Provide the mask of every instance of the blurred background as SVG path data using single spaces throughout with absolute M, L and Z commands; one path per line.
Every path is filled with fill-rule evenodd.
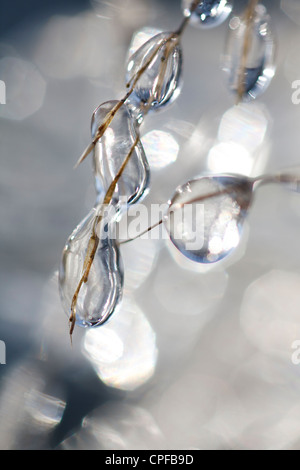
M 16 1 L 0 0 L 0 79 L 6 83 L 6 104 L 0 104 L 0 215 L 1 264 L 0 271 L 0 340 L 6 343 L 6 365 L 0 365 L 0 449 L 300 449 L 300 366 L 292 359 L 294 342 L 300 339 L 300 195 L 276 186 L 262 188 L 257 194 L 241 244 L 232 257 L 210 269 L 189 262 L 166 241 L 138 240 L 122 247 L 126 276 L 123 302 L 111 320 L 102 327 L 91 331 L 75 330 L 73 349 L 70 345 L 67 320 L 60 303 L 57 284 L 57 272 L 63 247 L 68 236 L 94 204 L 95 194 L 91 161 L 87 161 L 76 171 L 71 170 L 90 138 L 90 120 L 94 109 L 102 102 L 123 97 L 125 62 L 133 35 L 144 27 L 171 31 L 181 23 L 180 0 L 86 0 Z M 182 42 L 184 57 L 184 85 L 180 97 L 170 109 L 149 116 L 142 130 L 144 146 L 152 169 L 151 191 L 145 204 L 166 202 L 179 184 L 204 172 L 234 172 L 252 176 L 299 165 L 300 106 L 292 104 L 292 83 L 300 78 L 300 0 L 265 0 L 277 44 L 277 73 L 267 92 L 254 103 L 234 107 L 235 98 L 228 91 L 221 67 L 228 22 L 216 29 L 204 30 L 188 27 Z M 235 12 L 241 12 L 247 1 L 235 1 Z

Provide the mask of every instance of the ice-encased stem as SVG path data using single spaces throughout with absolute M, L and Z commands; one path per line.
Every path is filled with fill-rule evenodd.
M 167 60 L 172 52 L 179 42 L 180 38 L 189 22 L 190 17 L 186 17 L 182 22 L 178 30 L 170 34 L 155 50 L 143 67 L 141 68 L 127 85 L 128 91 L 126 94 L 106 116 L 103 122 L 99 127 L 97 132 L 93 140 L 82 154 L 75 166 L 76 168 L 82 163 L 95 147 L 96 144 L 108 128 L 115 116 L 122 106 L 129 98 L 134 91 L 138 81 L 148 68 L 163 47 L 166 47 L 166 52 L 159 73 L 157 83 L 157 89 L 158 93 L 162 89 Z M 71 314 L 69 319 L 70 327 L 70 337 L 73 334 L 76 322 L 76 308 L 79 294 L 83 284 L 87 282 L 88 278 L 100 240 L 97 234 L 97 230 L 102 221 L 103 213 L 103 207 L 110 204 L 117 184 L 139 141 L 139 135 L 135 141 L 116 176 L 112 182 L 105 196 L 99 212 L 95 219 L 91 236 L 89 240 L 87 251 L 84 262 L 83 270 L 83 274 L 80 280 L 73 297 L 71 305 Z M 154 97 L 153 96 L 143 109 L 145 116 L 149 111 Z M 190 7 L 191 14 L 196 10 L 199 0 L 194 0 Z M 175 39 L 174 44 L 169 45 Z
M 249 2 L 245 15 L 246 30 L 243 45 L 242 52 L 241 61 L 238 80 L 238 90 L 237 105 L 242 101 L 245 91 L 245 84 L 244 77 L 245 71 L 247 67 L 247 63 L 249 52 L 251 47 L 252 35 L 251 37 L 253 23 L 255 15 L 255 9 L 259 1 L 260 0 L 249 0 Z
M 83 274 L 80 280 L 73 297 L 71 307 L 71 315 L 69 320 L 70 324 L 70 335 L 72 336 L 75 327 L 76 319 L 76 309 L 78 297 L 82 286 L 85 283 L 87 283 L 89 274 L 95 257 L 100 240 L 97 234 L 98 227 L 101 223 L 103 216 L 103 211 L 104 207 L 109 205 L 111 201 L 117 184 L 127 164 L 130 159 L 133 152 L 139 140 L 139 136 L 137 136 L 135 141 L 131 148 L 130 152 L 124 161 L 118 173 L 111 184 L 106 194 L 103 202 L 100 207 L 99 214 L 96 215 L 95 220 L 93 226 L 92 234 L 89 240 L 87 251 L 84 262 L 83 269 Z

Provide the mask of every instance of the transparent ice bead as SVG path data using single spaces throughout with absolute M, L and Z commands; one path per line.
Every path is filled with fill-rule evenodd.
M 214 263 L 224 258 L 234 250 L 239 243 L 245 218 L 252 200 L 253 188 L 253 181 L 245 177 L 225 176 L 208 176 L 190 181 L 177 189 L 170 203 L 164 222 L 172 242 L 183 255 L 192 260 L 201 263 Z
M 137 82 L 130 99 L 136 108 L 139 106 L 142 114 L 142 108 L 148 104 L 146 103 L 151 103 L 151 109 L 157 109 L 173 102 L 179 96 L 181 89 L 182 63 L 182 52 L 181 47 L 176 38 L 169 39 L 172 33 L 164 32 L 155 36 L 149 40 L 142 46 L 129 58 L 127 66 L 126 82 L 132 85 L 132 80 L 154 55 L 152 60 Z
M 111 239 L 108 226 L 104 223 L 101 229 L 101 237 L 92 266 L 90 270 L 87 283 L 83 283 L 79 295 L 76 308 L 77 325 L 85 327 L 101 325 L 111 316 L 122 297 L 123 281 L 123 265 L 115 239 Z M 92 233 L 94 220 L 98 210 L 95 207 L 88 215 L 78 226 L 71 235 L 68 240 L 63 251 L 59 274 L 59 285 L 62 302 L 66 314 L 70 317 L 72 300 L 83 273 L 84 262 L 90 237 Z
M 192 25 L 202 28 L 212 28 L 217 26 L 223 23 L 227 19 L 230 14 L 232 10 L 232 2 L 227 0 L 205 0 L 199 1 L 198 5 L 195 11 L 191 15 L 190 9 L 192 5 L 192 0 L 182 0 L 182 7 L 184 15 L 188 17 L 191 16 L 190 20 Z
M 130 152 L 133 145 L 136 139 L 138 131 L 135 122 L 127 105 L 123 104 L 113 119 L 110 125 L 96 145 L 94 151 L 94 169 L 96 181 L 96 189 L 98 193 L 105 194 L 118 173 L 123 163 Z M 142 144 L 139 140 L 117 184 L 113 199 L 114 204 L 120 204 L 124 203 L 131 204 L 135 203 L 145 195 L 149 186 L 149 165 Z M 94 138 L 100 125 L 103 123 L 107 115 L 116 105 L 119 101 L 109 101 L 100 105 L 93 113 L 91 126 L 92 136 Z
M 239 93 L 241 78 L 242 77 L 243 98 L 248 99 L 255 99 L 267 89 L 275 73 L 275 45 L 270 26 L 270 18 L 264 6 L 260 4 L 255 8 L 255 14 L 249 36 L 246 22 L 244 18 L 233 17 L 230 22 L 230 30 L 226 46 L 223 62 L 223 69 L 227 76 L 229 89 L 235 93 Z M 240 67 L 243 67 L 245 46 L 248 37 L 250 41 L 250 47 L 245 62 L 245 68 L 242 72 Z

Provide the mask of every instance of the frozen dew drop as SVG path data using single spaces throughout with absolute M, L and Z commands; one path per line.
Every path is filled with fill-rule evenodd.
M 141 109 L 151 104 L 151 109 L 157 109 L 171 103 L 179 96 L 181 87 L 182 63 L 182 54 L 181 47 L 176 37 L 171 38 L 171 33 L 162 32 L 149 40 L 134 53 L 129 59 L 127 65 L 126 81 L 130 87 L 138 73 L 150 60 L 149 64 L 138 80 L 131 95 L 130 102 Z
M 76 310 L 77 324 L 84 327 L 101 325 L 108 319 L 115 309 L 122 297 L 123 279 L 123 269 L 122 262 L 116 242 L 111 236 L 107 225 L 103 220 L 98 234 L 100 240 L 87 282 L 83 284 L 79 294 Z M 82 276 L 85 257 L 90 237 L 92 233 L 94 221 L 97 213 L 97 209 L 93 209 L 83 221 L 79 224 L 67 241 L 63 252 L 59 274 L 59 284 L 62 303 L 67 315 L 70 316 L 70 309 L 73 297 Z
M 199 263 L 214 263 L 224 258 L 234 250 L 239 243 L 245 218 L 252 200 L 253 188 L 253 181 L 245 177 L 225 176 L 206 176 L 190 181 L 177 189 L 169 205 L 168 212 L 165 217 L 164 222 L 172 242 L 179 251 L 188 258 Z
M 265 7 L 260 4 L 256 8 L 250 31 L 244 18 L 233 17 L 230 22 L 230 29 L 223 61 L 223 68 L 228 78 L 229 89 L 235 93 L 242 94 L 244 99 L 255 99 L 267 89 L 275 73 L 275 45 L 273 36 L 270 27 L 270 19 Z
M 182 8 L 184 15 L 191 18 L 191 24 L 198 27 L 203 28 L 210 28 L 215 27 L 223 23 L 227 19 L 230 14 L 232 10 L 232 2 L 227 0 L 205 0 L 199 1 L 198 5 L 195 11 L 191 15 L 190 9 L 192 5 L 192 0 L 182 0 Z
M 94 167 L 96 182 L 96 189 L 99 194 L 105 194 L 118 173 L 123 163 L 130 152 L 137 136 L 137 130 L 132 116 L 127 105 L 125 103 L 116 114 L 111 123 L 101 138 L 97 143 L 94 152 Z M 146 156 L 140 140 L 134 150 L 117 184 L 113 199 L 116 204 L 124 202 L 130 204 L 135 203 L 143 197 L 148 189 L 149 183 L 149 168 Z M 104 122 L 107 115 L 114 107 L 119 102 L 115 101 L 109 101 L 99 106 L 95 111 L 93 115 L 91 124 L 92 136 L 94 138 L 100 125 Z

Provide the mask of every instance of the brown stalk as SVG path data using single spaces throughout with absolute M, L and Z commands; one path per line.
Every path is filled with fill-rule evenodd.
M 177 33 L 171 33 L 169 37 L 162 41 L 162 42 L 154 51 L 147 62 L 145 64 L 136 74 L 127 85 L 127 88 L 130 88 L 126 94 L 114 107 L 110 112 L 108 112 L 103 122 L 99 127 L 95 136 L 93 140 L 85 150 L 79 159 L 75 166 L 76 169 L 86 158 L 91 152 L 94 148 L 99 139 L 103 136 L 105 132 L 110 125 L 113 119 L 119 110 L 122 106 L 128 99 L 134 91 L 136 85 L 138 81 L 148 68 L 161 49 L 167 44 L 178 36 Z
M 176 32 L 171 33 L 170 36 L 163 40 L 159 46 L 154 50 L 152 54 L 148 60 L 140 70 L 133 76 L 131 80 L 126 86 L 129 90 L 126 94 L 115 106 L 106 116 L 103 122 L 99 127 L 94 139 L 88 146 L 82 154 L 75 166 L 76 169 L 86 158 L 91 152 L 94 148 L 99 139 L 103 136 L 104 133 L 111 123 L 116 114 L 122 106 L 128 99 L 134 91 L 136 85 L 139 80 L 148 68 L 161 49 L 168 44 L 174 39 L 178 39 L 179 40 L 183 33 L 190 20 L 190 17 L 186 17 L 182 22 L 179 28 Z M 199 3 L 199 0 L 194 0 L 190 8 L 191 14 L 195 11 Z M 176 46 L 174 44 L 173 48 Z
M 242 53 L 241 62 L 239 71 L 238 84 L 238 90 L 237 105 L 242 101 L 244 94 L 246 90 L 245 77 L 245 73 L 247 66 L 247 62 L 252 42 L 252 29 L 255 13 L 255 9 L 257 5 L 259 0 L 250 0 L 246 12 L 245 17 L 246 29 L 243 46 Z
M 157 82 L 156 95 L 159 97 L 162 91 L 164 77 L 169 57 L 178 43 L 180 38 L 189 22 L 189 18 L 185 18 L 178 31 L 170 34 L 154 51 L 147 62 L 141 68 L 127 85 L 129 89 L 125 96 L 115 106 L 106 116 L 103 122 L 99 127 L 94 139 L 84 152 L 77 163 L 76 167 L 87 157 L 94 148 L 98 141 L 103 135 L 119 110 L 132 94 L 138 81 L 148 68 L 163 47 L 165 47 L 164 54 Z M 116 176 L 112 182 L 105 196 L 98 215 L 95 218 L 92 233 L 88 245 L 83 267 L 83 273 L 73 297 L 71 305 L 71 314 L 69 319 L 71 343 L 76 321 L 76 310 L 79 294 L 83 284 L 88 282 L 89 275 L 100 241 L 97 231 L 103 217 L 103 208 L 111 202 L 116 186 L 124 171 L 140 139 L 138 135 Z M 147 104 L 144 110 L 144 115 L 150 110 L 154 97 Z M 191 13 L 195 10 L 199 2 L 194 0 L 191 9 Z
M 300 176 L 286 173 L 280 173 L 278 174 L 267 174 L 256 177 L 252 179 L 253 187 L 253 191 L 264 185 L 275 184 L 296 184 L 296 191 L 300 192 Z M 237 186 L 233 184 L 224 189 L 212 192 L 191 200 L 185 202 L 180 204 L 177 204 L 178 208 L 182 208 L 185 205 L 203 201 L 213 197 L 227 194 Z M 118 244 L 121 245 L 126 244 L 139 238 L 146 234 L 155 228 L 163 223 L 163 218 L 160 221 L 149 227 L 135 237 L 122 241 Z M 176 210 L 176 204 L 175 207 Z
M 232 190 L 236 189 L 237 185 L 233 183 L 233 184 L 228 186 L 224 189 L 217 190 L 212 192 L 187 201 L 183 203 L 174 204 L 174 209 L 176 210 L 180 209 L 186 205 L 202 202 L 203 202 L 214 197 L 219 196 L 230 194 Z M 142 232 L 135 237 L 122 241 L 118 244 L 121 245 L 126 244 L 139 238 L 146 234 L 163 223 L 163 219 L 159 220 L 159 221 Z M 258 178 L 257 180 L 253 180 L 253 183 L 259 180 Z M 272 179 L 272 182 L 274 182 L 274 179 Z M 261 179 L 263 178 L 262 176 Z
M 71 307 L 71 315 L 69 320 L 70 324 L 70 336 L 72 336 L 75 327 L 76 317 L 76 309 L 78 298 L 82 285 L 88 281 L 88 277 L 93 263 L 100 240 L 97 234 L 97 230 L 102 220 L 103 216 L 103 210 L 105 206 L 109 205 L 111 201 L 117 184 L 125 168 L 133 153 L 135 148 L 139 141 L 139 136 L 137 136 L 135 141 L 132 146 L 130 151 L 119 170 L 116 176 L 110 186 L 101 205 L 99 213 L 95 218 L 93 226 L 92 234 L 89 240 L 86 256 L 84 261 L 83 274 L 80 280 L 73 297 Z

